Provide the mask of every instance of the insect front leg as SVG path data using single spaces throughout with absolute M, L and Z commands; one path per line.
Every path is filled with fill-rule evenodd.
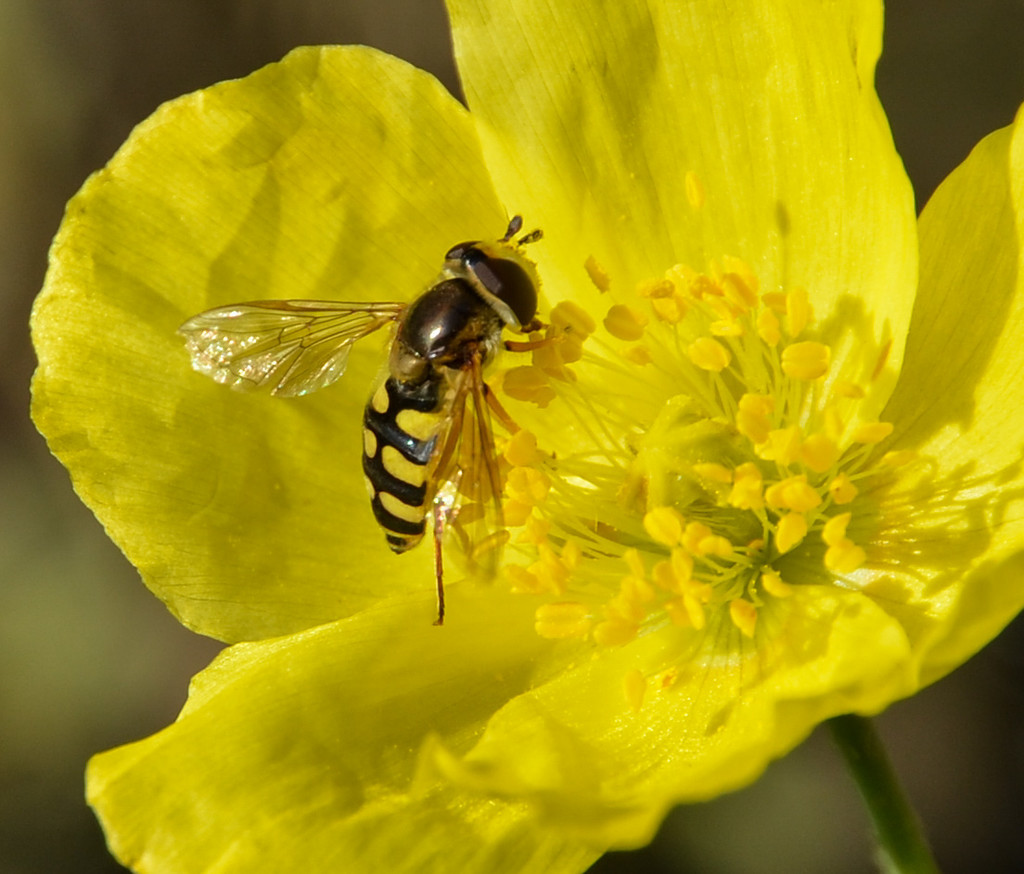
M 487 405 L 495 416 L 502 424 L 510 434 L 515 434 L 521 429 L 515 422 L 499 401 L 495 393 L 487 383 L 481 383 L 481 390 Z

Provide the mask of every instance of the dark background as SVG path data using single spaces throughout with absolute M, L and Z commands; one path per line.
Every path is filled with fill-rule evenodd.
M 172 720 L 183 701 L 188 678 L 207 663 L 218 646 L 183 630 L 147 591 L 87 510 L 74 497 L 63 469 L 51 458 L 27 418 L 29 379 L 34 362 L 27 331 L 28 308 L 43 279 L 48 242 L 57 229 L 65 201 L 160 102 L 222 79 L 244 75 L 301 44 L 366 42 L 435 72 L 453 90 L 457 88 L 441 0 L 0 0 L 0 749 L 0 874 L 121 872 L 106 852 L 100 831 L 82 798 L 82 771 L 89 754 L 149 734 Z M 878 723 L 947 873 L 1024 870 L 1024 626 L 1020 621 L 975 659 L 932 688 L 891 708 Z M 920 204 L 985 133 L 1009 123 L 1024 94 L 1024 0 L 891 0 L 878 86 Z M 602 858 L 594 871 L 615 872 L 823 872 L 849 874 L 874 870 L 865 814 L 825 732 L 820 731 L 746 791 L 672 813 L 651 848 Z

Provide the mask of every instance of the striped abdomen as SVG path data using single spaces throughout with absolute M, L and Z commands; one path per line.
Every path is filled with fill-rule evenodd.
M 375 517 L 384 530 L 391 549 L 400 554 L 416 545 L 424 535 L 429 489 L 427 470 L 441 424 L 441 382 L 439 378 L 430 378 L 414 387 L 389 377 L 375 392 L 365 408 L 363 467 Z

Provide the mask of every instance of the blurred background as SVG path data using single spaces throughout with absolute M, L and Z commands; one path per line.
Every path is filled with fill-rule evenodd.
M 134 126 L 165 100 L 223 79 L 241 76 L 303 44 L 362 43 L 377 46 L 432 71 L 458 94 L 441 0 L 0 0 L 0 874 L 88 874 L 124 871 L 107 854 L 99 828 L 82 798 L 82 772 L 89 754 L 152 733 L 172 721 L 184 700 L 188 678 L 207 663 L 219 646 L 184 630 L 144 588 L 131 568 L 72 492 L 67 478 L 28 421 L 28 386 L 34 360 L 26 329 L 31 302 L 44 277 L 48 244 L 59 224 L 64 204 L 90 173 L 104 164 Z M 1017 622 L 984 652 L 937 686 L 893 707 L 879 720 L 880 730 L 927 827 L 945 873 L 1024 870 L 1024 624 Z M 890 0 L 878 86 L 920 204 L 984 134 L 1009 123 L 1024 94 L 1024 0 Z M 675 811 L 651 846 L 635 853 L 610 853 L 592 869 L 600 874 L 623 872 L 825 872 L 841 874 L 874 871 L 866 821 L 858 797 L 822 730 L 743 793 Z

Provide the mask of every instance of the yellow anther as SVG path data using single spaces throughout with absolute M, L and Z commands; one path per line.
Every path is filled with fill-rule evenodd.
M 618 304 L 611 307 L 603 322 L 606 330 L 616 338 L 627 341 L 637 341 L 643 336 L 645 327 L 648 323 L 647 316 L 638 309 L 628 305 Z
M 593 629 L 593 638 L 596 643 L 603 646 L 618 646 L 628 643 L 636 638 L 638 627 L 636 623 L 629 622 L 620 618 L 613 618 L 598 623 Z
M 866 392 L 861 386 L 856 383 L 848 381 L 839 381 L 835 386 L 835 391 L 838 396 L 848 399 L 857 400 L 862 399 L 866 396 Z
M 538 607 L 535 613 L 535 631 L 539 636 L 549 639 L 560 639 L 583 636 L 589 631 L 590 625 L 589 611 L 585 604 L 578 602 L 567 601 L 546 604 Z
M 831 351 L 827 345 L 812 341 L 805 341 L 792 344 L 783 349 L 781 359 L 782 371 L 791 378 L 806 381 L 814 380 L 822 376 L 828 371 Z
M 824 561 L 826 568 L 835 573 L 844 574 L 851 573 L 859 568 L 866 559 L 865 551 L 848 539 L 844 539 L 835 545 L 829 547 L 825 554 Z
M 758 412 L 745 411 L 741 407 L 736 414 L 736 424 L 738 432 L 749 439 L 755 445 L 760 445 L 766 442 L 771 429 L 771 423 L 767 416 Z
M 746 311 L 756 306 L 758 302 L 758 297 L 755 291 L 751 289 L 744 277 L 738 273 L 728 272 L 722 277 L 721 283 L 726 299 L 735 305 Z
M 549 545 L 542 544 L 538 546 L 538 560 L 527 569 L 535 575 L 545 591 L 549 591 L 558 594 L 564 594 L 571 571 Z
M 563 334 L 554 342 L 543 344 L 532 350 L 531 358 L 533 365 L 549 373 L 560 370 L 565 361 L 562 355 L 565 337 Z M 537 341 L 544 339 L 538 332 L 530 335 L 530 340 Z
M 778 509 L 787 509 L 801 513 L 806 512 L 820 505 L 822 499 L 817 490 L 808 483 L 805 475 L 801 474 L 784 479 L 768 487 L 765 492 L 765 500 L 769 506 Z
M 529 503 L 524 503 L 513 498 L 509 498 L 502 502 L 502 510 L 505 524 L 509 527 L 520 527 L 526 524 L 532 513 L 533 505 Z
M 517 400 L 532 402 L 544 409 L 556 396 L 556 391 L 551 387 L 547 374 L 538 367 L 531 365 L 526 365 L 513 368 L 506 372 L 502 384 L 502 388 L 505 394 Z
M 834 546 L 846 539 L 846 529 L 852 517 L 852 513 L 847 512 L 833 517 L 827 521 L 822 530 L 822 538 L 827 545 Z
M 705 274 L 695 274 L 686 289 L 692 297 L 708 302 L 723 296 L 722 290 L 716 282 L 710 277 Z
M 766 567 L 762 572 L 760 579 L 763 590 L 777 598 L 784 598 L 793 595 L 793 587 L 782 580 L 781 576 L 774 570 Z
M 730 617 L 733 623 L 745 637 L 753 638 L 757 620 L 757 611 L 755 606 L 750 602 L 744 599 L 733 599 L 729 605 Z
M 504 566 L 504 572 L 510 583 L 511 591 L 515 593 L 520 593 L 537 594 L 543 592 L 543 587 L 538 579 L 524 567 L 512 564 Z
M 516 538 L 516 543 L 538 545 L 546 543 L 551 524 L 549 520 L 540 518 L 536 516 L 530 516 L 525 523 L 523 530 Z
M 762 341 L 771 347 L 777 346 L 781 339 L 781 330 L 779 320 L 777 316 L 771 309 L 766 308 L 759 311 L 757 317 L 757 332 Z
M 679 583 L 670 562 L 663 560 L 656 563 L 652 569 L 651 577 L 655 585 L 662 589 L 672 592 L 676 592 L 680 591 Z
M 738 431 L 756 445 L 763 443 L 767 440 L 771 427 L 770 416 L 774 409 L 775 402 L 773 397 L 769 395 L 744 394 L 739 401 L 736 422 Z
M 749 296 L 746 304 L 751 307 L 758 306 L 758 293 L 760 285 L 759 279 L 756 273 L 746 261 L 734 256 L 727 255 L 722 257 L 721 262 L 723 276 L 733 275 L 741 280 L 749 291 Z
M 659 297 L 651 299 L 651 305 L 658 319 L 669 324 L 676 324 L 680 322 L 686 314 L 687 310 L 686 306 L 679 296 L 673 296 L 669 297 Z
M 584 267 L 593 285 L 602 293 L 607 292 L 610 288 L 610 278 L 606 270 L 593 255 L 589 255 L 584 263 Z
M 588 336 L 578 331 L 561 331 L 553 326 L 549 326 L 546 338 L 554 340 L 533 350 L 532 359 L 534 364 L 543 368 L 549 372 L 560 370 L 562 364 L 574 363 L 582 357 L 583 344 Z
M 724 296 L 705 296 L 705 302 L 713 315 L 717 315 L 719 319 L 726 321 L 741 316 L 743 312 L 741 308 L 727 300 Z
M 651 363 L 652 357 L 650 350 L 646 346 L 638 345 L 629 348 L 622 353 L 625 358 L 632 363 L 641 366 L 645 366 Z
M 671 621 L 676 625 L 682 627 L 691 627 L 697 630 L 703 629 L 706 623 L 706 617 L 703 605 L 699 599 L 689 594 L 684 594 L 680 597 L 666 602 L 664 607 Z
M 764 506 L 763 483 L 762 475 L 758 467 L 752 462 L 746 462 L 735 469 L 733 487 L 728 498 L 728 502 L 731 506 L 741 509 L 759 510 Z
M 678 547 L 672 550 L 670 558 L 670 566 L 675 578 L 676 582 L 679 586 L 684 586 L 691 582 L 694 568 L 694 560 L 691 554 L 687 552 L 684 548 Z
M 552 309 L 549 318 L 550 325 L 560 333 L 574 333 L 586 337 L 595 331 L 596 323 L 586 310 L 574 302 L 563 300 Z
M 846 474 L 841 472 L 829 484 L 828 490 L 835 504 L 842 505 L 850 503 L 858 495 L 858 490 Z
M 769 460 L 773 460 L 783 467 L 787 467 L 797 459 L 801 444 L 800 428 L 794 425 L 787 428 L 773 430 L 768 433 L 766 441 L 755 449 L 759 457 Z
M 630 708 L 634 713 L 638 713 L 641 709 L 646 689 L 647 683 L 646 679 L 641 671 L 637 669 L 632 669 L 627 671 L 623 678 L 623 691 L 628 704 Z
M 806 535 L 808 528 L 805 516 L 798 512 L 791 512 L 781 518 L 777 524 L 775 543 L 780 553 L 788 552 L 802 541 Z
M 645 612 L 644 605 L 656 599 L 656 593 L 651 584 L 641 577 L 630 575 L 622 578 L 618 595 L 609 601 L 609 608 L 619 610 L 621 614 L 637 620 L 642 619 Z
M 536 506 L 542 503 L 546 498 L 551 486 L 549 478 L 542 472 L 534 467 L 514 467 L 509 471 L 506 481 L 506 491 L 509 497 L 531 506 Z
M 890 435 L 894 428 L 893 424 L 886 422 L 876 422 L 859 426 L 854 432 L 851 439 L 854 443 L 869 444 L 874 444 L 880 442 Z
M 739 409 L 744 411 L 761 414 L 767 416 L 773 412 L 775 408 L 775 398 L 771 395 L 762 395 L 747 393 L 742 395 L 739 401 Z
M 687 353 L 691 361 L 699 368 L 707 371 L 720 372 L 728 366 L 731 360 L 731 355 L 728 349 L 722 344 L 710 337 L 700 337 L 687 348 Z
M 734 550 L 733 544 L 725 537 L 721 535 L 711 535 L 700 540 L 698 544 L 698 549 L 697 554 L 704 556 L 715 556 L 723 558 L 728 558 L 733 554 Z
M 643 562 L 639 552 L 636 548 L 630 548 L 625 551 L 622 557 L 628 567 L 631 575 L 640 578 L 645 578 L 645 570 Z
M 691 208 L 698 211 L 704 204 L 706 197 L 705 189 L 699 177 L 692 171 L 687 171 L 684 177 L 684 187 L 687 200 Z
M 654 299 L 672 298 L 676 291 L 676 285 L 670 277 L 665 279 L 647 280 L 640 283 L 636 286 L 636 292 L 639 297 Z M 682 269 L 681 266 L 672 269 Z
M 884 370 L 891 350 L 893 341 L 890 338 L 881 348 L 871 375 L 869 379 L 873 382 L 879 378 Z
M 685 521 L 675 508 L 666 506 L 655 508 L 644 515 L 643 524 L 645 529 L 651 538 L 657 542 L 670 547 L 678 545 L 682 540 Z
M 686 526 L 682 536 L 682 546 L 693 555 L 701 555 L 700 548 L 700 543 L 707 538 L 711 537 L 713 533 L 707 525 L 699 522 L 689 522 Z
M 582 551 L 577 541 L 573 539 L 567 539 L 564 544 L 561 551 L 560 558 L 562 563 L 571 573 L 576 569 L 582 556 Z
M 520 429 L 508 439 L 503 455 L 505 459 L 515 467 L 527 467 L 537 464 L 541 459 L 541 455 L 537 448 L 537 440 L 535 435 L 527 429 Z
M 785 315 L 787 310 L 787 295 L 783 292 L 769 292 L 761 295 L 761 302 L 778 315 Z
M 727 484 L 731 483 L 733 478 L 733 472 L 728 468 L 721 464 L 714 462 L 705 462 L 692 465 L 692 470 L 700 477 L 707 480 Z
M 685 264 L 677 263 L 664 272 L 665 280 L 669 281 L 677 292 L 684 295 L 690 295 L 688 290 L 695 279 L 698 275 L 694 269 Z
M 795 288 L 786 295 L 787 330 L 790 338 L 797 338 L 813 317 L 813 313 L 806 290 L 802 288 Z
M 818 433 L 811 435 L 804 440 L 800 447 L 799 454 L 801 460 L 808 468 L 817 473 L 823 473 L 833 467 L 839 458 L 840 452 L 836 443 L 826 435 Z

